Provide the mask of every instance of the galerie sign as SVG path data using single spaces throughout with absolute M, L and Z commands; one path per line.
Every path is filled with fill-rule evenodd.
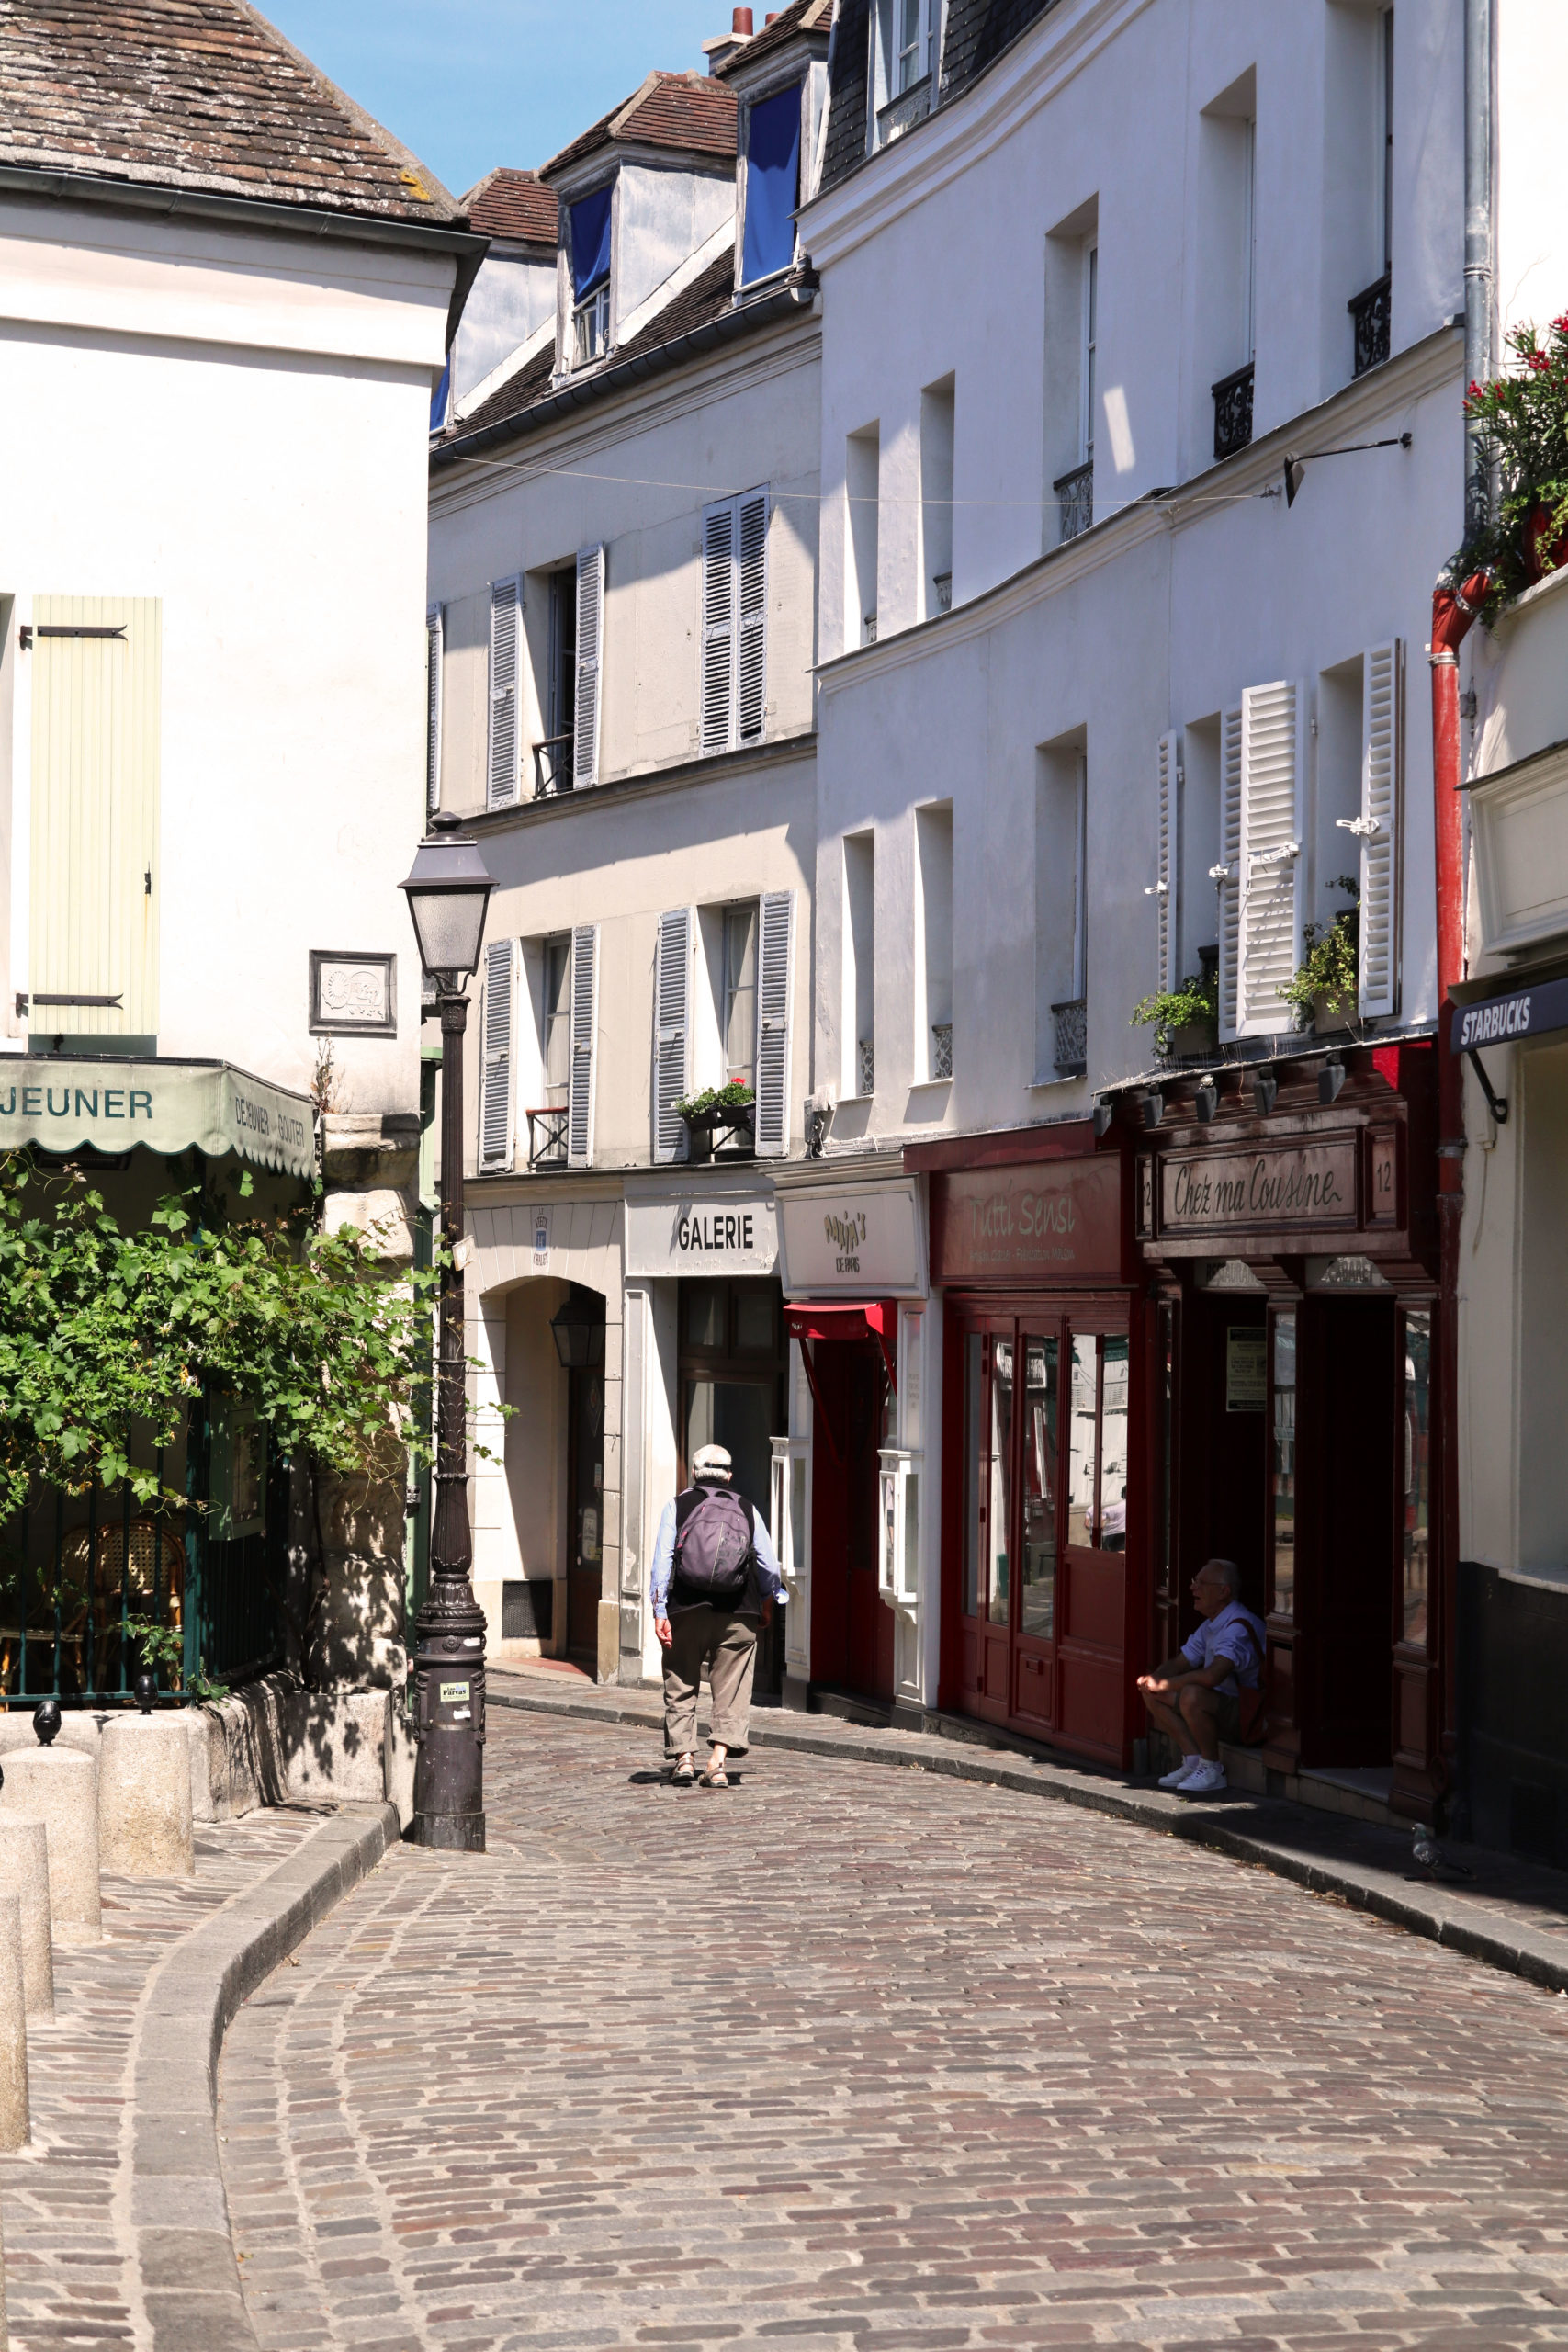
M 1122 1178 L 1120 1156 L 1109 1155 L 964 1172 L 932 1178 L 933 1276 L 942 1283 L 1006 1278 L 1064 1281 L 1123 1280 Z
M 1163 1234 L 1199 1234 L 1259 1227 L 1355 1226 L 1357 1219 L 1354 1142 L 1348 1137 L 1327 1143 L 1225 1154 L 1164 1157 L 1160 1169 L 1160 1227 Z
M 774 1271 L 778 1251 L 776 1209 L 772 1194 L 730 1194 L 688 1192 L 653 1200 L 628 1200 L 626 1207 L 626 1271 L 629 1275 L 769 1274 Z

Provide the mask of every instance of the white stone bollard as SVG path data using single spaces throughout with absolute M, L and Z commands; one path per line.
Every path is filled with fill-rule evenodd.
M 101 1939 L 96 1762 L 84 1752 L 57 1746 L 14 1750 L 6 1759 L 0 1809 L 42 1820 L 46 1827 L 51 1926 L 54 1942 L 61 1946 L 96 1943 Z
M 26 2014 L 23 1972 L 23 1943 L 20 1899 L 16 1894 L 0 1892 L 0 2151 L 10 2152 L 25 2147 L 29 2136 L 29 2113 Z
M 26 2011 L 28 2017 L 52 2017 L 54 2007 L 51 1928 L 46 1825 L 41 1820 L 0 1807 L 0 1887 L 17 1892 L 21 1905 L 23 1971 Z
M 194 1876 L 195 1870 L 189 1737 L 182 1715 L 169 1712 L 119 1716 L 104 1726 L 98 1776 L 99 1860 L 102 1870 L 132 1877 Z

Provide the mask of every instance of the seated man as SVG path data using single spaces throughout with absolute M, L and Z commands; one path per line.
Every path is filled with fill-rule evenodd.
M 1259 1688 L 1267 1640 L 1262 1622 L 1237 1599 L 1240 1577 L 1235 1564 L 1217 1557 L 1207 1562 L 1192 1581 L 1191 1593 L 1202 1621 L 1177 1656 L 1137 1682 L 1152 1722 L 1174 1739 L 1181 1751 L 1182 1762 L 1158 1784 L 1191 1797 L 1225 1789 L 1226 1777 L 1219 1758 L 1220 1742 L 1239 1736 L 1240 1692 Z

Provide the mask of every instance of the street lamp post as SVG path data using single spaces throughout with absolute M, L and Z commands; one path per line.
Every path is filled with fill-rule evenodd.
M 467 979 L 477 971 L 491 882 L 476 842 L 456 833 L 456 820 L 436 818 L 404 883 L 423 968 L 435 984 L 442 1030 L 441 1237 L 445 1246 L 439 1294 L 435 1488 L 429 1592 L 415 1626 L 416 1756 L 412 1842 L 433 1848 L 484 1851 L 483 1772 L 485 1617 L 475 1600 L 470 1577 L 472 1550 L 468 1499 L 464 1273 L 461 1263 L 464 1215 L 463 1042 L 468 1018 Z

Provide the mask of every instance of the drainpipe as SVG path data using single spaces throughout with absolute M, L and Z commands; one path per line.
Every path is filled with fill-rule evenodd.
M 1464 968 L 1465 854 L 1461 790 L 1463 781 L 1457 650 L 1472 626 L 1486 591 L 1486 575 L 1478 571 L 1457 588 L 1439 583 L 1433 595 L 1431 644 L 1438 1050 L 1440 1305 L 1438 1321 L 1438 1397 L 1443 1440 L 1440 1453 L 1440 1605 L 1435 1657 L 1440 1678 L 1442 1770 L 1450 1782 L 1457 1747 L 1457 1577 L 1460 1532 L 1458 1459 L 1459 1396 L 1457 1317 L 1464 1140 L 1462 1075 L 1449 1041 L 1454 1011 L 1450 992 Z M 1465 381 L 1484 380 L 1493 371 L 1494 244 L 1494 0 L 1464 0 L 1464 201 Z M 1464 436 L 1466 529 L 1486 518 L 1492 492 L 1478 445 L 1479 427 L 1467 419 Z

